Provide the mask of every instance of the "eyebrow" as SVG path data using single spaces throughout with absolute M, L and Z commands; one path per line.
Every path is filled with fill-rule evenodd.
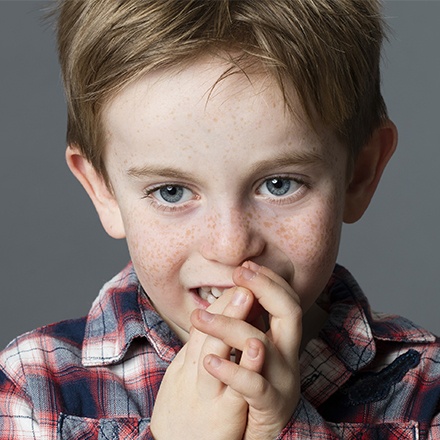
M 128 169 L 127 174 L 132 177 L 139 179 L 147 177 L 156 176 L 160 176 L 165 178 L 174 179 L 184 179 L 188 180 L 190 179 L 194 179 L 193 173 L 188 173 L 182 170 L 177 169 L 177 168 L 148 165 L 145 165 L 141 167 L 132 167 Z
M 295 151 L 280 155 L 258 162 L 251 167 L 251 174 L 259 174 L 264 172 L 273 168 L 277 168 L 289 166 L 315 166 L 324 163 L 324 158 L 320 155 L 312 151 L 308 151 L 300 152 Z
M 324 160 L 322 156 L 312 151 L 307 151 L 305 152 L 291 152 L 263 160 L 252 165 L 249 174 L 261 174 L 270 169 L 290 166 L 310 166 L 324 163 Z M 152 165 L 144 165 L 140 167 L 130 167 L 127 172 L 128 175 L 137 179 L 141 179 L 146 177 L 159 176 L 170 179 L 194 180 L 194 174 L 181 170 L 177 168 Z

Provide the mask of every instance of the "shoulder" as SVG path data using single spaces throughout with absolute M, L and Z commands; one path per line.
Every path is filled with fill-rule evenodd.
M 413 348 L 425 356 L 435 359 L 434 363 L 440 361 L 439 338 L 431 332 L 401 316 L 376 312 L 372 310 L 367 298 L 359 285 L 349 271 L 337 264 L 324 294 L 320 299 L 322 306 L 329 314 L 327 323 L 322 330 L 326 340 L 344 359 L 351 367 L 362 368 L 366 366 L 381 354 L 390 361 L 404 350 Z
M 425 328 L 402 316 L 393 314 L 381 313 L 372 310 L 369 319 L 372 330 L 375 338 L 383 341 L 396 342 L 433 345 L 434 346 L 439 346 L 440 338 Z
M 424 380 L 431 380 L 440 381 L 440 338 L 431 332 L 402 316 L 372 312 L 370 325 L 377 347 L 379 353 L 384 357 L 389 357 L 393 358 L 397 354 L 401 355 L 405 352 L 409 363 L 414 363 L 415 372 L 424 376 Z
M 73 364 L 81 364 L 81 354 L 87 317 L 63 321 L 42 327 L 26 333 L 13 340 L 0 354 L 0 370 L 8 377 L 15 382 L 19 382 L 24 381 L 28 373 L 36 373 L 44 371 L 47 376 L 52 372 Z
M 0 354 L 0 370 L 14 378 L 25 376 L 27 372 L 37 370 L 57 374 L 73 365 L 82 366 L 83 350 L 91 336 L 101 340 L 105 337 L 106 333 L 117 328 L 118 313 L 119 309 L 126 310 L 131 304 L 127 292 L 136 292 L 137 285 L 136 278 L 132 265 L 128 264 L 122 271 L 103 286 L 93 304 L 87 316 L 75 319 L 66 320 L 38 328 L 22 335 L 13 340 Z M 86 329 L 93 323 L 93 331 Z
M 440 338 L 428 330 L 405 317 L 398 315 L 378 312 L 369 310 L 366 314 L 374 341 L 376 346 L 377 354 L 376 363 L 379 359 L 386 365 L 395 360 L 400 359 L 399 364 L 405 363 L 409 366 L 415 375 L 419 375 L 424 380 L 434 380 L 438 383 L 440 379 Z

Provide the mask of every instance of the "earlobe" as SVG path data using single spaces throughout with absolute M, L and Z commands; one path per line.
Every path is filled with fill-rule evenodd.
M 359 220 L 366 210 L 375 192 L 383 172 L 387 164 L 395 151 L 397 144 L 397 131 L 396 127 L 392 121 L 389 120 L 376 130 L 369 141 L 362 149 L 359 153 L 355 161 L 350 181 L 347 187 L 345 200 L 344 217 L 343 219 L 345 223 L 353 223 Z
M 84 188 L 92 201 L 98 214 L 102 224 L 107 233 L 112 237 L 116 239 L 125 238 L 125 231 L 118 203 L 113 193 L 104 178 L 91 164 L 75 146 L 68 146 L 66 150 L 66 160 L 68 167 Z

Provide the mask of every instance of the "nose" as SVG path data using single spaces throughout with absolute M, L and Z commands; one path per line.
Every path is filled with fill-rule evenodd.
M 208 260 L 215 261 L 228 266 L 237 266 L 249 259 L 254 259 L 263 253 L 265 246 L 265 241 L 262 232 L 258 226 L 258 221 L 253 214 L 240 208 L 225 207 L 224 209 L 216 211 L 206 216 L 204 228 L 206 232 L 203 236 L 201 246 L 201 252 L 203 257 Z

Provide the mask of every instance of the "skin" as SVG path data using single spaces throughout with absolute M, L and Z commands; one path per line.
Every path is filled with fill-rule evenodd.
M 300 398 L 298 360 L 302 338 L 303 319 L 307 320 L 315 302 L 327 283 L 335 264 L 343 221 L 355 222 L 366 209 L 396 142 L 396 129 L 390 122 L 379 128 L 357 159 L 352 173 L 347 177 L 348 150 L 331 131 L 316 122 L 312 131 L 298 103 L 296 119 L 285 111 L 281 94 L 270 78 L 260 74 L 234 74 L 212 87 L 228 66 L 221 60 L 206 58 L 181 71 L 166 70 L 146 75 L 119 92 L 105 107 L 103 123 L 106 131 L 105 163 L 110 182 L 110 188 L 74 145 L 67 148 L 67 162 L 90 196 L 108 233 L 115 238 L 126 238 L 132 260 L 141 284 L 159 313 L 185 344 L 166 372 L 154 409 L 151 425 L 155 438 L 266 439 L 275 437 L 289 420 Z M 227 290 L 212 306 L 197 295 L 197 287 L 214 286 Z M 231 347 L 243 353 L 239 364 L 229 361 Z

